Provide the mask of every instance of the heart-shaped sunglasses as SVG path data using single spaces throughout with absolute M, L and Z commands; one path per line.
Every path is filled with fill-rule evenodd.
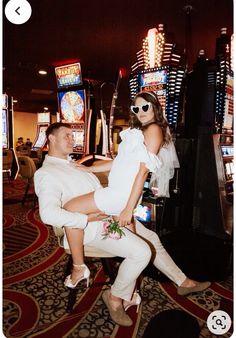
M 150 102 L 144 105 L 140 106 L 131 105 L 130 110 L 131 108 L 131 110 L 134 114 L 138 114 L 141 109 L 143 112 L 147 112 L 150 108 L 151 107 L 151 103 Z

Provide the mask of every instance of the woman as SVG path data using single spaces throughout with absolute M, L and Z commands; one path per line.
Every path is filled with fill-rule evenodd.
M 80 166 L 80 169 L 95 173 L 110 170 L 108 187 L 99 189 L 91 193 L 77 197 L 71 200 L 64 205 L 64 209 L 74 212 L 80 212 L 86 214 L 102 211 L 108 215 L 114 215 L 118 216 L 120 227 L 125 226 L 132 230 L 134 230 L 131 224 L 134 210 L 142 194 L 144 183 L 150 170 L 153 173 L 151 181 L 158 181 L 158 195 L 168 195 L 169 185 L 169 180 L 173 175 L 175 166 L 178 166 L 178 161 L 170 135 L 168 125 L 157 97 L 154 92 L 140 92 L 134 99 L 131 106 L 130 128 L 121 132 L 120 135 L 122 141 L 119 147 L 117 157 L 112 161 L 98 165 L 89 167 Z M 73 269 L 71 274 L 65 279 L 65 285 L 70 288 L 74 288 L 81 280 L 86 279 L 88 284 L 90 272 L 84 263 L 83 250 L 83 231 L 80 229 L 72 229 L 65 227 L 66 234 L 72 254 L 73 264 Z

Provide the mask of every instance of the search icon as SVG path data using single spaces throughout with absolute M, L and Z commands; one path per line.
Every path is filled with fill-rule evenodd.
M 223 326 L 223 324 L 221 320 L 222 319 L 217 318 L 219 319 L 216 319 L 215 323 L 218 325 Z
M 225 311 L 219 310 L 215 310 L 217 311 L 214 311 L 208 316 L 207 321 L 207 326 L 210 332 L 217 335 L 221 335 L 229 331 L 229 330 L 231 326 L 231 319 L 229 315 Z

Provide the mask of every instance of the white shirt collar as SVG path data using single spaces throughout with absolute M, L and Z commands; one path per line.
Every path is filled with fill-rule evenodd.
M 70 155 L 67 156 L 67 159 L 64 159 L 53 156 L 47 154 L 45 157 L 45 161 L 47 162 L 54 163 L 62 163 L 60 164 L 65 163 L 63 164 L 69 163 L 73 160 L 72 159 Z

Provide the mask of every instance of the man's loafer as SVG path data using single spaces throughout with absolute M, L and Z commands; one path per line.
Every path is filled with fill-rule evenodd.
M 102 298 L 109 311 L 111 317 L 114 322 L 121 326 L 125 326 L 127 327 L 132 325 L 133 323 L 130 317 L 126 314 L 122 305 L 121 305 L 115 310 L 112 308 L 109 302 L 109 296 L 110 290 L 105 290 L 102 295 Z
M 210 282 L 197 282 L 195 286 L 191 287 L 181 287 L 180 285 L 177 289 L 177 294 L 183 296 L 185 296 L 195 292 L 200 292 L 208 288 L 211 284 Z

